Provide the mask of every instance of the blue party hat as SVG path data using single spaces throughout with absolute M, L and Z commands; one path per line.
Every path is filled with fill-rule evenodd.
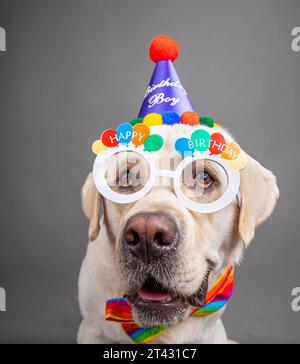
M 151 43 L 149 51 L 150 57 L 156 64 L 154 71 L 147 90 L 138 117 L 143 118 L 149 114 L 154 113 L 162 115 L 167 112 L 174 112 L 180 116 L 186 112 L 193 112 L 195 111 L 186 91 L 183 86 L 174 67 L 173 62 L 178 56 L 179 52 L 179 44 L 172 39 L 163 35 L 159 35 Z

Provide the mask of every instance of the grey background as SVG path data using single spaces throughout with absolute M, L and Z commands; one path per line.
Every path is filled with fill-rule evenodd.
M 258 230 L 254 241 L 247 252 L 243 264 L 237 269 L 236 292 L 223 317 L 229 336 L 243 343 L 300 343 L 300 314 L 291 311 L 291 289 L 300 285 L 299 197 L 300 67 L 300 54 L 291 50 L 291 30 L 300 24 L 300 0 L 153 0 L 149 1 L 51 0 L 0 0 L 0 25 L 7 30 L 7 53 L 0 53 L 0 162 L 1 166 L 0 193 L 0 285 L 7 291 L 7 313 L 0 312 L 0 343 L 74 343 L 80 318 L 77 301 L 77 277 L 86 246 L 87 223 L 80 208 L 80 188 L 93 163 L 90 147 L 98 132 L 136 115 L 153 68 L 147 54 L 148 44 L 156 34 L 165 33 L 177 39 L 182 45 L 182 53 L 175 67 L 200 115 L 210 115 L 234 132 L 243 147 L 277 175 L 281 194 L 278 206 L 270 221 Z

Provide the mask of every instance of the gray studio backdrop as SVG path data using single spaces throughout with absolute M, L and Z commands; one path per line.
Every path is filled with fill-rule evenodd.
M 80 189 L 94 162 L 90 147 L 100 131 L 107 127 L 116 127 L 119 123 L 136 115 L 153 68 L 147 54 L 147 46 L 155 34 L 165 33 L 177 39 L 182 45 L 182 53 L 175 66 L 200 115 L 211 115 L 234 133 L 245 150 L 274 172 L 278 178 L 281 195 L 277 209 L 268 223 L 259 229 L 237 272 L 235 294 L 224 316 L 225 325 L 230 337 L 244 343 L 300 343 L 300 314 L 291 310 L 292 289 L 300 285 L 299 197 L 300 77 L 300 54 L 291 50 L 291 30 L 300 24 L 300 0 L 153 0 L 149 1 L 133 0 L 41 0 L 0 0 L 0 26 L 6 29 L 7 51 L 0 53 L 0 144 L 1 182 L 0 197 L 0 287 L 6 288 L 7 312 L 0 312 L 0 343 L 75 343 L 80 317 L 77 300 L 77 277 L 87 244 L 87 223 L 80 208 Z

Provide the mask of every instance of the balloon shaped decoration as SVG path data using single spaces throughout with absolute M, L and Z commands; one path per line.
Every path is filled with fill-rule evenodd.
M 94 154 L 99 154 L 105 151 L 107 148 L 103 143 L 101 140 L 97 140 L 93 143 L 92 148 L 92 150 Z
M 119 144 L 123 144 L 128 145 L 130 142 L 132 137 L 133 131 L 133 130 L 132 126 L 128 123 L 124 123 L 120 125 L 116 131 L 116 136 L 119 143 Z
M 133 126 L 132 143 L 136 146 L 143 145 L 146 139 L 150 134 L 150 130 L 148 126 L 145 124 L 141 123 L 137 123 L 137 124 Z
M 178 153 L 182 156 L 185 157 L 189 156 L 193 156 L 195 149 L 194 144 L 190 139 L 186 138 L 180 138 L 176 140 L 175 144 L 175 148 Z
M 225 151 L 223 153 L 222 151 L 221 157 L 228 160 L 233 160 L 237 158 L 239 156 L 240 152 L 240 148 L 238 144 L 234 142 L 229 142 L 228 144 L 227 142 L 227 147 Z
M 197 129 L 199 130 L 194 131 L 191 136 L 191 139 L 193 142 L 195 149 L 201 152 L 204 152 L 209 148 L 209 144 L 211 139 L 210 133 L 203 129 Z
M 220 133 L 216 132 L 211 135 L 211 140 L 209 150 L 212 156 L 213 155 L 217 155 L 222 153 L 226 147 L 226 142 L 224 136 Z
M 147 137 L 144 143 L 144 150 L 149 152 L 153 152 L 157 151 L 161 149 L 164 143 L 164 141 L 161 135 L 157 134 L 154 134 Z
M 111 147 L 115 147 L 118 146 L 118 141 L 116 135 L 116 131 L 112 129 L 108 129 L 104 131 L 101 136 L 101 140 L 104 145 L 111 148 Z

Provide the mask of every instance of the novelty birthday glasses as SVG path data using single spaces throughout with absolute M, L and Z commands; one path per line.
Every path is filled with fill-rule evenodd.
M 128 146 L 120 145 L 117 147 L 111 148 L 104 153 L 98 154 L 94 162 L 93 175 L 94 181 L 98 190 L 104 197 L 113 202 L 123 204 L 132 203 L 142 198 L 146 195 L 154 188 L 167 185 L 170 186 L 170 179 L 172 189 L 182 204 L 191 210 L 201 213 L 211 213 L 219 210 L 225 207 L 233 201 L 237 196 L 239 191 L 240 177 L 239 171 L 230 167 L 227 160 L 217 155 L 210 155 L 207 153 L 200 153 L 187 155 L 176 167 L 175 170 L 158 168 L 158 166 L 166 163 L 160 163 L 158 154 L 154 159 L 153 154 L 140 148 Z M 175 164 L 171 161 L 170 165 Z

